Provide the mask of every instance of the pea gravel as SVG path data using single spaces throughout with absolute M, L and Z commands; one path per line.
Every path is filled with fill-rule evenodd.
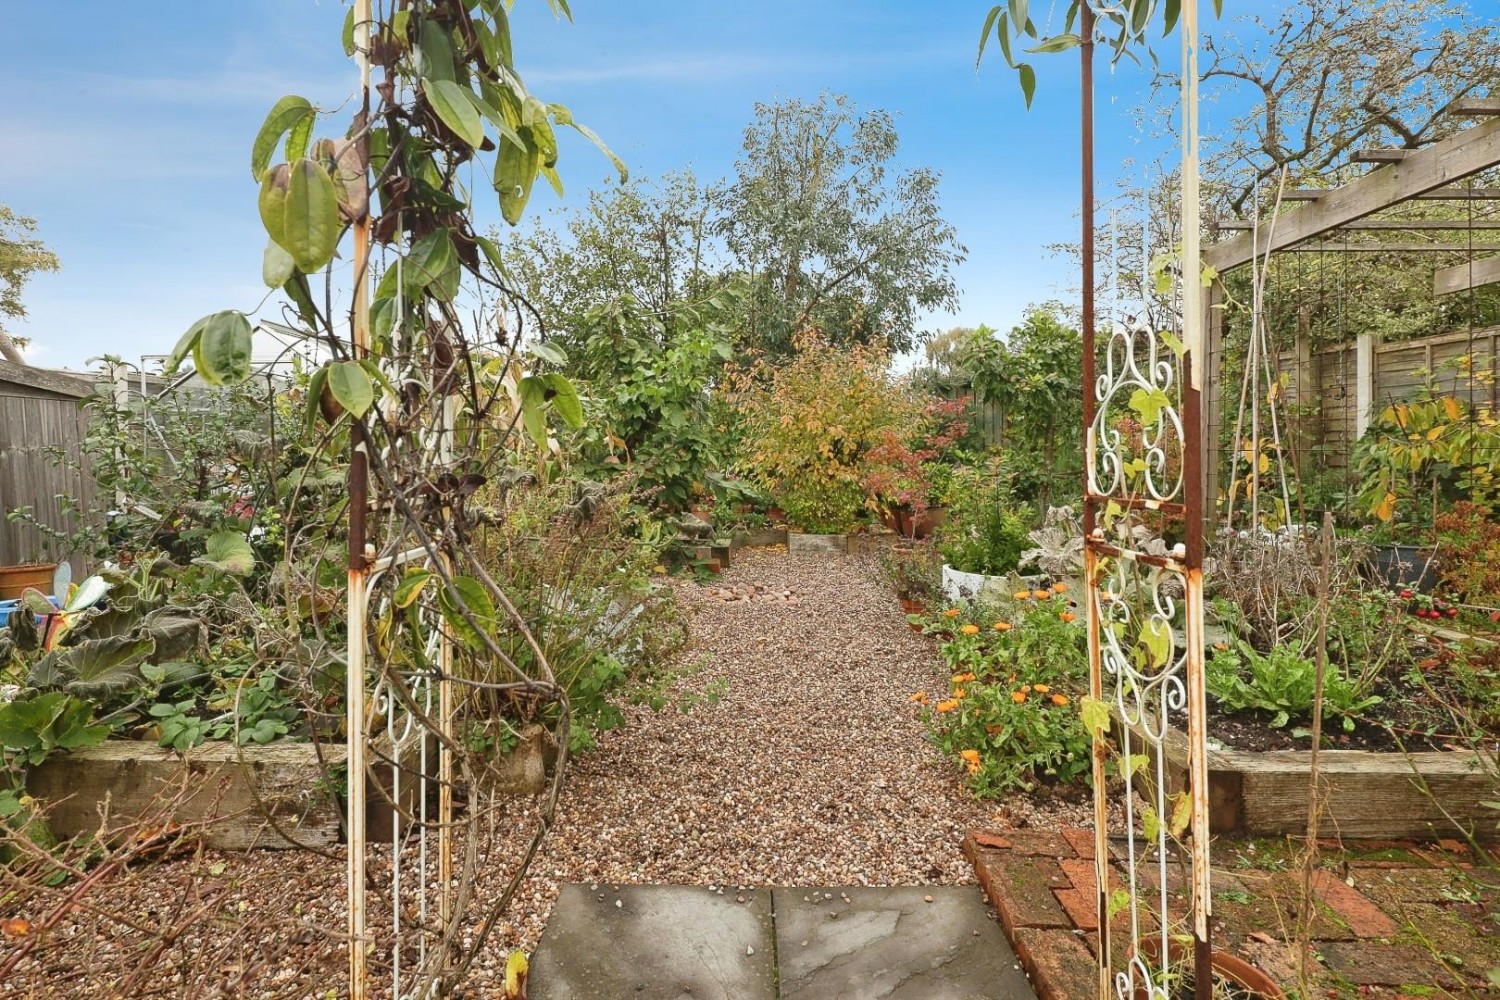
M 751 886 L 968 884 L 975 879 L 960 850 L 968 827 L 1090 825 L 1091 810 L 1081 802 L 1022 796 L 1001 804 L 976 802 L 961 786 L 961 769 L 930 745 L 910 693 L 944 691 L 949 683 L 932 639 L 913 633 L 872 558 L 866 555 L 791 555 L 779 548 L 737 552 L 732 568 L 709 583 L 673 582 L 690 619 L 690 645 L 671 695 L 693 704 L 689 710 L 629 708 L 625 727 L 601 735 L 596 750 L 573 757 L 553 831 L 466 984 L 468 996 L 489 996 L 501 979 L 509 948 L 535 949 L 561 882 L 589 882 L 602 893 L 621 883 L 692 883 L 731 896 Z M 223 926 L 236 914 L 268 909 L 279 917 L 261 948 L 244 941 L 245 963 L 256 971 L 215 996 L 342 996 L 343 862 L 287 852 L 257 851 L 244 854 L 201 853 L 127 874 L 103 891 L 111 910 L 136 912 L 145 923 L 174 883 L 203 883 Z M 79 947 L 49 948 L 43 961 L 23 965 L 21 997 L 81 996 L 114 953 L 128 951 L 131 934 L 80 916 L 56 932 Z M 535 803 L 518 799 L 510 816 L 512 830 L 475 887 L 479 899 L 501 890 L 511 873 L 503 858 L 516 853 L 533 828 Z M 183 969 L 223 931 L 204 927 L 162 957 Z M 181 972 L 168 972 L 149 995 L 183 996 Z

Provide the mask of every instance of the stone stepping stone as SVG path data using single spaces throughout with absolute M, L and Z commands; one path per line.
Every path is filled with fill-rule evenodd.
M 714 891 L 702 886 L 625 886 L 564 884 L 530 967 L 531 1000 L 779 1000 L 1035 1000 L 1036 995 L 978 888 L 950 886 L 781 888 Z
M 1036 995 L 996 919 L 990 913 L 978 887 L 944 886 L 869 888 L 773 889 L 781 1000 L 1034 1000 Z
M 561 890 L 531 965 L 529 996 L 534 1000 L 767 1000 L 776 998 L 770 890 L 726 890 L 722 896 L 703 886 L 626 886 L 566 884 Z

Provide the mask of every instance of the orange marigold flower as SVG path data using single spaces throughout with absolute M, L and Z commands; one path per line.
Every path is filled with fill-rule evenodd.
M 947 699 L 937 703 L 934 707 L 937 713 L 944 714 L 951 712 L 959 706 L 959 701 L 956 699 Z
M 1050 699 L 1054 705 L 1061 706 L 1066 706 L 1069 702 L 1069 698 L 1065 695 L 1058 693 L 1052 694 Z
M 28 936 L 32 931 L 32 924 L 24 918 L 8 918 L 0 922 L 0 932 L 5 937 L 11 939 L 18 939 Z
M 1025 690 L 1017 690 L 1012 693 L 1012 699 L 1014 703 L 1021 704 L 1027 700 L 1027 694 Z
M 976 765 L 980 763 L 980 755 L 978 751 L 974 749 L 965 749 L 960 752 L 961 759 L 970 764 Z
M 1038 589 L 1033 592 L 1032 596 L 1039 600 L 1047 599 L 1050 595 L 1050 591 Z
M 970 763 L 968 766 L 968 773 L 972 776 L 978 774 L 982 768 L 980 764 L 976 763 Z
M 1050 687 L 1045 684 L 1037 684 L 1032 686 L 1031 690 L 1032 690 L 1038 693 L 1045 694 L 1050 691 Z
M 955 607 L 947 609 L 943 612 L 943 616 L 950 619 L 957 617 L 961 614 L 960 609 Z
M 919 691 L 908 696 L 908 701 L 915 703 L 926 704 L 928 700 L 927 692 L 923 691 Z
M 964 635 L 970 635 L 970 636 L 978 634 L 980 630 L 979 626 L 969 623 L 962 626 L 960 630 Z
M 1068 589 L 1068 585 L 1064 582 L 1059 582 L 1052 585 L 1052 591 L 1057 594 L 1065 593 Z
M 1028 599 L 1032 596 L 1030 590 L 1020 591 L 1016 592 L 1012 595 L 1014 599 L 1019 601 Z
M 1213 648 L 1217 651 L 1223 652 L 1228 650 L 1230 646 L 1225 642 L 1219 642 L 1214 644 Z
M 985 728 L 987 734 L 993 736 L 1000 735 L 1005 731 L 1005 727 L 997 725 L 986 725 Z
M 1011 623 L 1003 621 L 996 621 L 993 626 L 994 630 L 1002 632 L 1011 630 L 1013 627 Z
M 1067 623 L 1074 621 L 1077 616 L 1071 612 L 1064 611 L 1059 614 L 1060 619 L 1064 622 Z
M 959 688 L 955 688 L 952 696 L 956 699 L 961 699 L 967 696 L 966 690 Z
M 951 682 L 959 684 L 975 680 L 976 675 L 971 672 L 963 672 L 952 675 Z

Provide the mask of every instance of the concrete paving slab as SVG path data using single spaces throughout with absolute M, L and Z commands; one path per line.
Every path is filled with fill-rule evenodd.
M 625 886 L 564 884 L 531 964 L 529 995 L 534 1000 L 776 1000 L 770 890 L 725 891 L 722 896 L 703 886 Z
M 1033 1000 L 1036 996 L 996 919 L 989 912 L 978 887 L 922 886 L 881 888 L 773 889 L 778 960 L 782 1000 Z

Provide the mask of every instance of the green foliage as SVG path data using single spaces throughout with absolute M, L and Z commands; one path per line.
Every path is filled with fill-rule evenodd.
M 1370 516 L 1385 524 L 1402 523 L 1411 531 L 1430 529 L 1430 522 L 1418 523 L 1424 510 L 1428 518 L 1435 518 L 1439 504 L 1465 498 L 1492 510 L 1500 508 L 1500 419 L 1489 413 L 1471 413 L 1467 400 L 1428 387 L 1409 399 L 1389 405 L 1372 421 L 1365 435 L 1356 444 L 1354 456 L 1360 480 L 1359 506 Z
M 797 337 L 811 326 L 834 344 L 886 343 L 894 354 L 913 349 L 918 342 L 916 323 L 920 311 L 952 307 L 958 292 L 951 272 L 967 253 L 938 207 L 938 174 L 927 167 L 896 174 L 892 169 L 898 142 L 893 116 L 880 110 L 860 113 L 845 96 L 824 94 L 815 103 L 791 99 L 756 106 L 756 120 L 746 129 L 735 181 L 727 190 L 721 228 L 737 269 L 752 277 L 745 331 L 747 345 L 776 356 L 795 352 Z
M 489 571 L 507 582 L 506 595 L 528 627 L 558 682 L 568 693 L 574 721 L 571 739 L 577 749 L 591 745 L 594 733 L 622 723 L 616 700 L 649 685 L 666 671 L 685 641 L 685 631 L 670 591 L 658 587 L 652 576 L 669 540 L 659 523 L 633 503 L 628 474 L 601 484 L 563 480 L 545 482 L 519 477 L 489 485 L 479 494 L 485 527 L 476 544 Z M 556 707 L 476 689 L 460 709 L 460 718 L 477 722 L 487 731 L 547 720 Z M 504 654 L 522 670 L 535 669 L 537 656 L 529 637 L 514 628 L 500 626 L 491 635 Z M 487 656 L 464 653 L 458 664 L 464 675 L 485 682 L 508 680 L 512 676 Z
M 587 386 L 589 421 L 578 442 L 585 474 L 597 476 L 627 468 L 637 479 L 639 489 L 653 493 L 658 503 L 669 511 L 681 512 L 704 486 L 710 474 L 728 461 L 724 438 L 710 412 L 710 390 L 731 352 L 732 330 L 719 319 L 735 300 L 729 292 L 698 307 L 676 305 L 663 315 L 648 312 L 630 298 L 585 313 L 570 339 L 569 368 Z
M 1027 598 L 1008 603 L 998 614 L 976 606 L 952 609 L 926 619 L 926 630 L 945 636 L 940 651 L 952 674 L 949 696 L 935 701 L 924 692 L 912 697 L 927 705 L 924 715 L 937 745 L 966 764 L 971 788 L 981 797 L 997 797 L 1019 790 L 1031 790 L 1040 780 L 1067 783 L 1089 778 L 1091 767 L 1091 741 L 1075 699 L 1088 674 L 1085 632 L 1074 623 L 1070 603 L 1063 594 L 1051 593 L 1044 599 Z
M 741 462 L 749 473 L 786 512 L 794 527 L 814 533 L 838 533 L 851 529 L 865 502 L 864 485 L 871 451 L 905 418 L 901 395 L 893 391 L 887 371 L 888 357 L 882 350 L 857 345 L 842 349 L 820 338 L 806 337 L 799 342 L 800 350 L 783 364 L 763 364 L 736 372 L 731 382 L 734 400 L 741 418 L 744 447 Z
M 1032 513 L 1026 505 L 1015 502 L 1009 478 L 1001 459 L 993 459 L 981 465 L 961 467 L 955 472 L 947 517 L 937 530 L 938 547 L 946 562 L 961 572 L 1000 576 L 1017 570 L 1022 553 L 1031 547 Z
M 21 295 L 25 285 L 34 274 L 57 271 L 60 266 L 57 256 L 34 236 L 36 225 L 35 220 L 17 214 L 5 205 L 0 205 L 0 318 L 22 318 L 26 315 Z M 0 338 L 5 338 L 4 327 L 0 323 Z
M 1176 1 L 1158 5 L 1157 0 L 1120 0 L 1106 3 L 1099 0 L 1070 0 L 1061 31 L 1043 36 L 1032 17 L 1029 0 L 1008 0 L 1008 4 L 996 4 L 988 12 L 979 41 L 976 66 L 981 62 L 992 32 L 1008 65 L 1016 70 L 1026 106 L 1030 107 L 1036 87 L 1035 69 L 1030 63 L 1016 59 L 1012 48 L 1024 46 L 1025 54 L 1042 54 L 1064 52 L 1078 47 L 1081 42 L 1080 8 L 1085 2 L 1099 19 L 1095 30 L 1099 40 L 1109 46 L 1115 63 L 1126 57 L 1136 59 L 1134 49 L 1143 48 L 1155 64 L 1156 57 L 1150 43 L 1150 36 L 1160 7 L 1161 35 L 1170 35 L 1177 23 L 1181 7 Z M 1215 15 L 1222 14 L 1223 0 L 1213 0 Z
M 72 750 L 99 744 L 109 735 L 110 726 L 92 724 L 93 708 L 90 702 L 60 690 L 44 693 L 35 693 L 0 704 L 0 748 L 9 766 L 36 766 L 54 752 Z
M 1255 710 L 1270 713 L 1269 726 L 1282 729 L 1290 720 L 1307 718 L 1312 710 L 1316 679 L 1316 665 L 1294 645 L 1278 645 L 1264 656 L 1243 640 L 1237 640 L 1231 647 L 1216 650 L 1206 665 L 1205 679 L 1208 693 L 1227 714 Z M 1384 701 L 1380 696 L 1361 693 L 1358 686 L 1335 667 L 1324 672 L 1324 711 L 1342 717 L 1343 729 L 1353 731 L 1358 714 Z

